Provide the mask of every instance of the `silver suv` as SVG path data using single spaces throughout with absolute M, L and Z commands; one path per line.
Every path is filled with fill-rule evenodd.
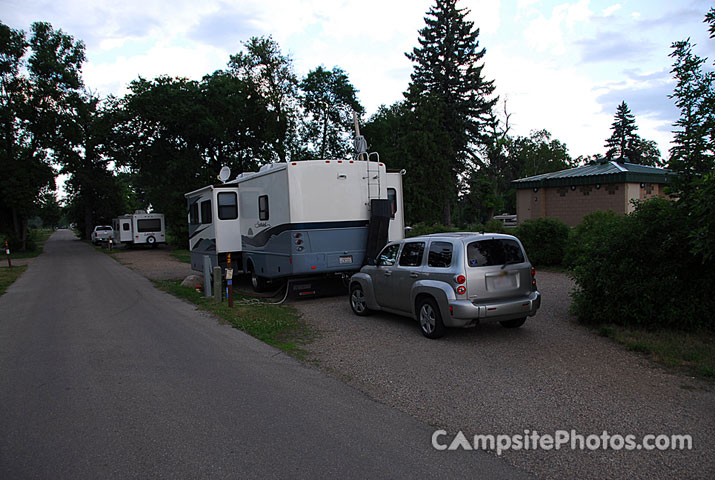
M 423 334 L 429 338 L 440 338 L 444 333 L 445 327 L 471 327 L 482 321 L 499 321 L 503 327 L 516 328 L 524 324 L 527 317 L 535 315 L 541 303 L 541 296 L 536 287 L 535 272 L 519 240 L 515 236 L 499 234 L 451 233 L 419 236 L 387 244 L 376 259 L 351 277 L 349 298 L 351 307 L 355 314 L 364 316 L 378 309 L 418 319 Z

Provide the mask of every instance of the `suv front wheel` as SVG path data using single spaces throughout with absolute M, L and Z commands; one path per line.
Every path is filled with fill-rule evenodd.
M 425 298 L 419 301 L 417 311 L 417 320 L 419 321 L 421 330 L 424 336 L 428 338 L 435 339 L 442 337 L 445 329 L 438 306 L 432 298 Z
M 369 315 L 372 311 L 367 307 L 367 301 L 362 287 L 359 283 L 355 283 L 351 285 L 349 299 L 350 297 L 350 305 L 354 313 L 359 316 L 365 316 Z

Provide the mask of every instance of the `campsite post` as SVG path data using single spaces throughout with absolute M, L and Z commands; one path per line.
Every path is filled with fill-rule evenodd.
M 233 270 L 231 264 L 231 253 L 228 253 L 227 256 L 226 280 L 227 282 L 227 292 L 228 306 L 233 307 L 232 283 L 232 276 Z
M 12 268 L 12 265 L 10 255 L 10 251 L 7 240 L 6 239 L 4 243 L 5 251 L 7 256 L 8 266 L 10 268 Z

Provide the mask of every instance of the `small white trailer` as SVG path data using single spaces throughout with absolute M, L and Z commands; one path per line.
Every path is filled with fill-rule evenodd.
M 241 173 L 236 179 L 215 186 L 211 185 L 185 194 L 188 203 L 189 241 L 192 269 L 202 272 L 205 255 L 211 259 L 212 266 L 226 267 L 227 254 L 231 253 L 233 270 L 250 273 L 255 290 L 263 289 L 267 281 L 285 277 L 358 271 L 368 256 L 375 256 L 386 241 L 404 238 L 401 172 L 387 172 L 383 162 L 363 160 L 312 160 L 264 165 L 258 172 Z
M 158 244 L 166 243 L 164 215 L 159 213 L 148 213 L 138 209 L 134 214 L 127 214 L 113 219 L 113 225 L 115 241 L 132 246 L 135 245 L 148 245 L 155 248 Z

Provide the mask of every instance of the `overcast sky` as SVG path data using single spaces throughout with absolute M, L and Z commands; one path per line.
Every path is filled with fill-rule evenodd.
M 141 0 L 0 0 L 0 21 L 10 26 L 28 31 L 34 21 L 46 21 L 85 43 L 88 59 L 83 69 L 85 83 L 94 93 L 124 95 L 128 83 L 139 76 L 150 79 L 163 74 L 197 79 L 226 67 L 230 55 L 240 51 L 251 36 L 272 36 L 292 59 L 299 77 L 318 66 L 339 67 L 347 72 L 369 116 L 382 104 L 389 105 L 401 99 L 413 67 L 404 54 L 417 45 L 418 30 L 424 26 L 424 16 L 434 0 L 185 0 L 163 1 Z M 567 145 L 572 156 L 602 153 L 618 103 L 625 100 L 636 117 L 641 136 L 658 142 L 663 156 L 667 156 L 673 123 L 679 115 L 668 95 L 672 90 L 670 43 L 691 37 L 697 54 L 715 59 L 715 40 L 709 40 L 703 19 L 711 3 L 703 0 L 548 1 L 544 0 L 460 0 L 459 6 L 471 9 L 470 18 L 480 30 L 480 44 L 488 50 L 484 59 L 486 77 L 495 80 L 500 97 L 507 100 L 514 134 L 528 135 L 531 130 L 546 129 Z

